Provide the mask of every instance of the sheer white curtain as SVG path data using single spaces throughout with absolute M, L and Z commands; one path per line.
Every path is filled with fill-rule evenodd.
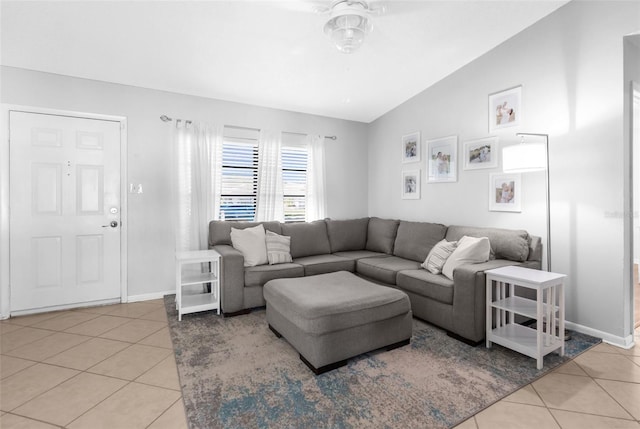
M 174 192 L 177 210 L 176 215 L 176 250 L 203 250 L 208 248 L 208 222 L 217 218 L 219 212 L 222 166 L 223 129 L 201 123 L 183 124 L 179 120 L 173 132 L 174 162 Z
M 306 211 L 306 221 L 311 221 L 326 218 L 325 177 L 325 167 L 324 140 L 318 135 L 308 135 L 306 141 L 308 153 L 307 176 Z
M 284 206 L 281 153 L 282 141 L 280 132 L 261 130 L 259 140 L 258 181 L 257 203 L 256 212 L 256 221 L 284 221 Z

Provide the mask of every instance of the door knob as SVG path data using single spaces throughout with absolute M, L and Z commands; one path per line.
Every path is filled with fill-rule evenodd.
M 101 226 L 104 228 L 107 227 L 116 228 L 118 226 L 118 222 L 114 220 L 115 221 L 111 221 L 109 225 L 105 225 Z

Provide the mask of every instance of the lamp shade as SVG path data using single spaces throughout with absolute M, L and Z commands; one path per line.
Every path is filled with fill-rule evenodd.
M 544 143 L 521 143 L 511 146 L 504 147 L 502 151 L 503 163 L 503 171 L 513 173 L 530 172 L 544 170 L 548 168 L 547 163 L 546 148 Z

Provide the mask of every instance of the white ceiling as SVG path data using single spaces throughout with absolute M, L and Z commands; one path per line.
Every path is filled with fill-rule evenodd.
M 22 1 L 2 0 L 1 5 L 1 61 L 4 65 L 161 90 L 365 122 L 372 121 L 537 21 L 567 2 L 551 0 L 467 1 L 450 0 L 432 1 L 384 1 L 387 12 L 373 19 L 374 28 L 359 51 L 350 55 L 340 54 L 321 31 L 328 14 L 313 13 L 312 0 L 273 1 Z

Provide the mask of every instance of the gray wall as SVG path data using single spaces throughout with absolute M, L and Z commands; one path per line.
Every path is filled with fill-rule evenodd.
M 169 116 L 220 125 L 231 125 L 325 135 L 337 135 L 337 140 L 325 140 L 327 173 L 327 215 L 333 218 L 353 218 L 367 215 L 367 158 L 362 154 L 366 152 L 366 124 L 171 93 L 7 67 L 2 67 L 2 103 L 112 115 L 125 116 L 128 121 L 128 183 L 142 183 L 144 194 L 128 194 L 128 278 L 129 296 L 151 295 L 174 289 L 174 238 L 172 230 L 170 191 L 171 151 L 168 124 L 161 122 L 158 117 L 164 113 Z
M 522 84 L 523 125 L 497 133 L 503 146 L 517 143 L 515 132 L 543 133 L 550 134 L 552 270 L 568 274 L 566 298 L 567 320 L 614 337 L 609 340 L 619 342 L 630 334 L 623 310 L 627 299 L 630 250 L 625 247 L 625 206 L 630 198 L 624 193 L 628 160 L 625 149 L 628 145 L 623 136 L 623 36 L 640 30 L 640 3 L 573 1 L 547 17 L 372 123 L 369 128 L 369 215 L 435 221 L 444 223 L 523 228 L 536 235 L 545 236 L 544 172 L 523 175 L 522 213 L 488 212 L 488 174 L 502 169 L 463 171 L 460 161 L 458 183 L 426 185 L 424 159 L 421 165 L 423 172 L 421 200 L 400 200 L 400 137 L 412 131 L 421 130 L 423 140 L 450 135 L 459 135 L 459 154 L 464 140 L 488 136 L 487 99 L 488 94 Z

